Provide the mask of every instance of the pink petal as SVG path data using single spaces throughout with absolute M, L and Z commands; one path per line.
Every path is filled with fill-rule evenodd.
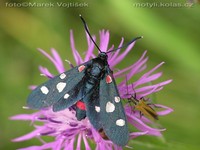
M 68 142 L 65 141 L 65 146 L 64 150 L 71 150 L 69 149 L 73 150 L 74 148 L 75 137 L 73 137 L 73 138 L 68 140 Z M 58 148 L 58 150 L 59 150 L 59 149 Z
M 109 39 L 110 36 L 108 31 L 102 30 L 101 30 L 99 34 L 100 34 L 100 46 L 99 46 L 102 52 L 106 52 L 108 47 Z
M 119 72 L 114 73 L 114 77 L 116 78 L 122 76 L 122 75 L 125 76 L 125 74 L 124 73 L 128 71 L 134 67 L 135 67 L 135 64 L 132 65 L 127 67 L 123 69 L 118 71 Z
M 33 131 L 23 136 L 16 138 L 11 141 L 16 142 L 18 142 L 28 140 L 33 138 L 41 134 L 39 133 L 45 128 L 43 127 L 36 129 Z
M 112 68 L 117 64 L 124 59 L 124 58 L 130 51 L 133 47 L 135 43 L 136 42 L 134 42 L 130 44 L 123 53 L 118 56 L 112 64 L 110 64 L 111 69 Z
M 16 115 L 9 118 L 12 120 L 28 120 L 26 121 L 30 120 L 34 120 L 34 119 L 36 115 L 34 114 L 19 114 L 21 115 Z
M 146 132 L 134 132 L 130 133 L 130 138 L 132 139 L 142 135 L 144 135 L 148 133 L 148 131 L 144 131 Z
M 17 149 L 18 150 L 44 150 L 43 147 L 44 146 L 31 146 L 29 147 L 28 147 Z M 50 145 L 48 148 L 52 148 Z
M 88 49 L 85 56 L 84 62 L 89 61 L 91 58 L 93 54 L 95 44 L 94 46 L 93 42 L 90 43 L 92 44 L 88 44 Z M 93 38 L 94 42 L 96 39 L 96 38 L 94 35 Z
M 83 139 L 85 147 L 86 150 L 91 150 L 91 149 L 86 138 L 85 134 L 83 132 Z
M 148 59 L 149 58 L 145 58 L 145 59 L 141 61 L 141 62 L 137 64 L 138 65 L 131 69 L 131 70 L 126 76 L 128 81 L 129 80 L 131 79 L 133 75 L 137 74 L 142 66 L 145 64 Z M 126 84 L 126 80 L 124 80 L 118 85 L 120 86 L 124 84 Z M 139 79 L 138 81 L 140 81 Z
M 146 76 L 142 76 L 139 80 L 134 83 L 134 86 L 142 85 L 143 84 L 148 83 L 155 80 L 159 78 L 162 74 L 161 72 L 154 74 L 147 77 Z
M 40 146 L 32 146 L 24 148 L 17 149 L 20 150 L 42 150 L 51 149 L 55 150 L 55 144 L 56 146 L 58 141 L 54 141 L 52 142 L 46 143 Z
M 91 129 L 92 133 L 93 137 L 94 137 L 94 141 L 97 143 L 99 143 L 102 139 L 97 131 L 93 128 Z
M 152 89 L 156 89 L 161 87 L 165 85 L 170 83 L 172 80 L 167 80 L 162 82 L 161 82 L 157 84 L 152 85 L 139 88 L 138 88 L 134 90 L 138 93 L 142 92 L 141 93 L 148 91 Z
M 82 135 L 80 134 L 79 133 L 78 137 L 76 150 L 81 150 L 81 141 Z
M 62 69 L 57 61 L 47 53 L 43 50 L 39 48 L 37 49 L 52 62 L 55 66 L 58 71 L 58 72 L 62 73 L 63 71 L 63 69 Z
M 60 69 L 59 70 L 60 73 L 64 72 L 65 70 L 63 63 L 63 62 L 60 56 L 54 48 L 51 48 L 51 51 L 54 58 L 55 61 L 56 59 L 57 64 L 58 64 Z
M 83 63 L 83 61 L 75 47 L 74 39 L 73 35 L 73 31 L 71 29 L 70 32 L 70 41 L 73 54 L 75 60 L 77 65 L 79 65 Z
M 51 52 L 53 56 L 54 60 L 56 60 L 56 61 L 59 65 L 64 67 L 62 60 L 60 56 L 57 51 L 53 48 L 51 48 Z
M 107 59 L 109 65 L 110 63 L 111 65 L 110 60 L 114 54 L 113 53 L 109 53 L 107 54 L 108 56 L 108 61 Z M 107 51 L 113 50 L 114 49 L 114 45 L 112 45 Z M 112 68 L 111 67 L 111 69 L 112 69 Z
M 108 59 L 108 63 L 111 64 L 114 62 L 112 61 L 116 61 L 115 60 L 119 54 L 120 50 L 116 50 L 118 51 L 115 51 L 113 56 Z M 124 39 L 125 38 L 122 38 L 120 43 L 118 47 L 121 47 L 123 45 Z M 113 48 L 114 48 L 114 47 L 113 46 Z
M 164 115 L 166 115 L 174 111 L 173 110 L 173 109 L 169 107 L 159 104 L 153 104 L 156 106 L 162 108 L 166 109 L 165 110 L 159 111 L 157 111 L 157 114 L 161 116 Z
M 31 85 L 30 84 L 29 89 L 33 90 L 38 86 L 34 85 Z
M 55 75 L 51 74 L 47 68 L 40 66 L 39 65 L 39 69 L 41 73 L 45 75 L 45 76 L 49 78 L 53 78 L 54 76 Z
M 165 63 L 163 62 L 162 62 L 156 66 L 152 69 L 143 75 L 142 77 L 147 77 L 148 76 L 155 71 L 161 66 Z
M 58 139 L 57 139 L 54 145 L 54 150 L 61 150 L 62 149 L 62 145 L 64 140 L 64 138 L 60 138 Z
M 160 131 L 164 131 L 166 129 L 156 129 L 151 127 L 147 125 L 142 121 L 136 117 L 135 116 L 132 112 L 131 109 L 131 107 L 126 107 L 125 110 L 127 116 L 128 122 L 138 129 L 139 130 L 145 132 L 149 132 L 146 134 L 150 135 L 161 136 L 161 135 Z
M 87 32 L 85 31 L 87 43 L 88 45 L 88 47 L 93 43 L 90 38 Z M 95 40 L 93 39 L 97 37 L 93 36 L 92 35 L 93 40 Z

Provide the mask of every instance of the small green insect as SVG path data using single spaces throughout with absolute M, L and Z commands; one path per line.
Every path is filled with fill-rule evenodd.
M 140 115 L 142 116 L 143 115 L 147 117 L 152 120 L 158 120 L 158 115 L 154 109 L 153 109 L 151 105 L 153 104 L 148 104 L 144 98 L 145 97 L 143 97 L 139 99 L 135 98 L 137 97 L 132 95 L 129 99 L 128 97 L 128 101 L 131 102 L 135 103 L 134 104 L 134 109 L 140 111 Z
M 147 99 L 146 99 L 143 97 L 142 97 L 138 99 L 136 95 L 136 92 L 133 93 L 135 94 L 129 94 L 128 89 L 128 83 L 125 84 L 127 84 L 126 88 L 127 86 L 127 95 L 130 95 L 129 99 L 128 97 L 127 99 L 130 105 L 133 103 L 133 110 L 136 110 L 140 112 L 140 116 L 144 116 L 154 121 L 157 120 L 158 120 L 158 115 L 154 109 L 152 108 L 153 104 L 147 103 Z M 132 86 L 132 88 L 134 92 L 134 88 Z M 126 77 L 126 81 L 127 83 L 127 79 Z

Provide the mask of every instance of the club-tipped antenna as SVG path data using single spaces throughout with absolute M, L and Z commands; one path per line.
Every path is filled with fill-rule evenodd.
M 92 41 L 99 51 L 100 52 L 102 52 L 97 44 L 96 44 L 89 31 L 86 23 L 81 14 L 79 16 L 81 19 L 84 25 L 84 27 L 87 33 Z
M 128 46 L 132 43 L 139 39 L 143 38 L 143 36 L 139 36 L 141 37 L 137 37 L 133 39 L 129 42 L 126 44 L 122 45 L 122 46 L 111 50 L 105 53 L 109 53 L 120 49 Z

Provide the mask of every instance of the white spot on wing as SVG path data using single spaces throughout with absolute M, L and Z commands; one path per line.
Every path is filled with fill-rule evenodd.
M 119 119 L 116 121 L 116 125 L 119 126 L 124 126 L 125 124 L 125 120 L 121 119 Z
M 63 82 L 59 82 L 56 86 L 57 89 L 59 93 L 62 92 L 66 85 L 67 84 Z
M 67 76 L 63 73 L 61 74 L 60 75 L 60 79 L 63 79 Z
M 68 98 L 70 95 L 68 93 L 64 95 L 64 99 L 68 99 Z
M 107 102 L 106 107 L 106 111 L 107 113 L 112 112 L 115 110 L 115 107 L 113 103 L 109 102 Z
M 47 87 L 46 86 L 42 86 L 40 89 L 41 90 L 43 94 L 48 94 L 49 91 Z
M 95 108 L 96 112 L 100 112 L 100 107 L 99 106 L 95 106 Z
M 120 102 L 120 97 L 116 96 L 115 98 L 115 102 L 118 103 Z

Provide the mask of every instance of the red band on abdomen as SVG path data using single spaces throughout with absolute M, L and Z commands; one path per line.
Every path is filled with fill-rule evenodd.
M 76 107 L 77 107 L 82 110 L 86 110 L 85 103 L 81 101 L 79 101 L 76 103 Z

